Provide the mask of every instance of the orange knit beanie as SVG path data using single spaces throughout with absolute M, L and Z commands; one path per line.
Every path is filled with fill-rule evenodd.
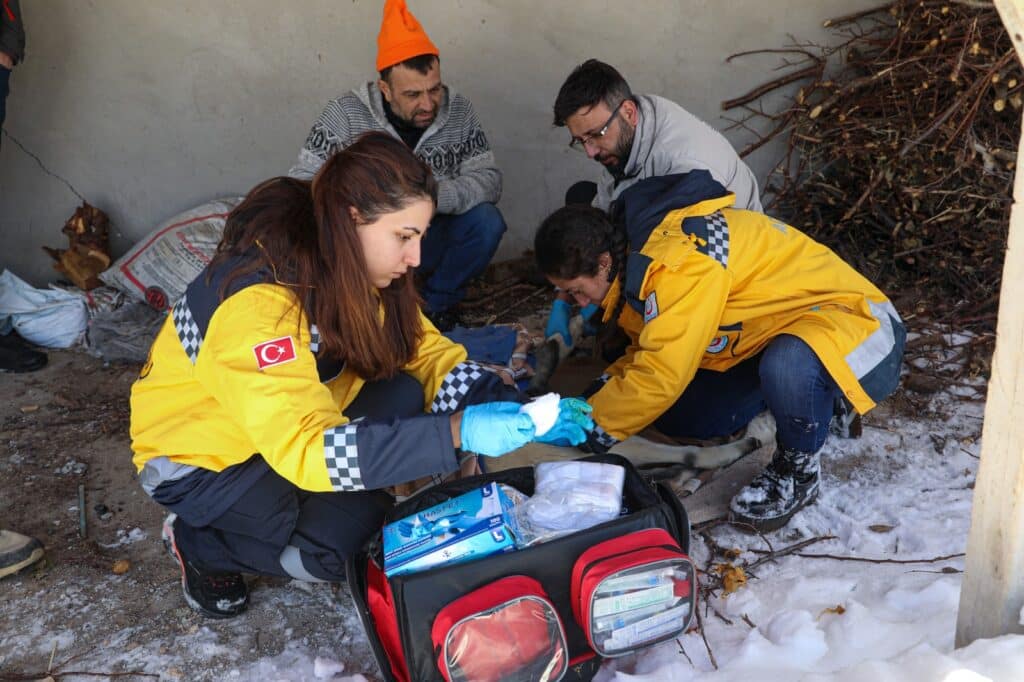
M 382 23 L 378 39 L 378 53 L 375 67 L 380 71 L 413 57 L 425 54 L 439 55 L 439 50 L 429 38 L 418 21 L 407 8 L 405 0 L 385 0 Z

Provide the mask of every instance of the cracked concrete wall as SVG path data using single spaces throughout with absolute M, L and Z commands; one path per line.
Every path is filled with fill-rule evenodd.
M 381 0 L 306 0 L 290 3 L 253 0 L 142 2 L 135 0 L 26 0 L 22 3 L 28 35 L 28 58 L 13 74 L 0 155 L 0 230 L 5 248 L 0 264 L 38 286 L 55 277 L 41 246 L 66 247 L 61 227 L 83 197 L 112 216 L 112 253 L 118 255 L 171 215 L 214 197 L 243 193 L 260 180 L 287 172 L 325 101 L 372 77 Z M 599 166 L 567 148 L 568 133 L 551 125 L 551 105 L 560 85 L 573 66 L 591 56 L 616 64 L 637 92 L 658 94 L 674 99 L 721 130 L 727 126 L 718 105 L 777 75 L 780 56 L 762 55 L 724 62 L 734 51 L 784 47 L 791 39 L 827 41 L 821 21 L 876 4 L 865 0 L 735 0 L 731 2 L 650 0 L 642 2 L 519 0 L 410 0 L 410 6 L 441 50 L 443 79 L 472 99 L 504 172 L 504 195 L 500 204 L 510 226 L 498 258 L 516 257 L 529 247 L 538 222 L 558 205 L 573 180 L 597 177 Z M 750 161 L 761 182 L 779 154 L 777 146 L 756 152 Z M 736 129 L 726 134 L 739 147 L 751 141 L 751 134 Z

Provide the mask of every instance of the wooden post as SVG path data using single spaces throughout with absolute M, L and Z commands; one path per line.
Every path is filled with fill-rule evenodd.
M 975 487 L 971 522 L 955 638 L 956 647 L 965 646 L 978 639 L 1024 632 L 1021 622 L 1024 605 L 1024 300 L 1020 297 L 1024 287 L 1024 173 L 1019 170 L 1024 161 L 1024 138 L 1019 142 L 1008 241 L 1002 280 L 996 342 L 986 403 L 981 455 Z M 995 0 L 995 5 L 1012 39 L 1019 58 L 1024 62 L 1024 3 L 1020 0 Z

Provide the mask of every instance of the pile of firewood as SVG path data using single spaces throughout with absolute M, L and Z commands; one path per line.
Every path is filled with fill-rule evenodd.
M 992 321 L 996 312 L 1005 249 L 1024 93 L 1024 72 L 994 6 L 980 1 L 915 2 L 899 1 L 825 22 L 837 39 L 834 45 L 797 44 L 784 49 L 757 51 L 782 55 L 787 73 L 742 96 L 723 103 L 723 109 L 744 111 L 735 124 L 763 131 L 740 155 L 745 155 L 774 138 L 785 140 L 785 154 L 768 178 L 766 210 L 833 247 L 839 254 L 893 296 L 913 292 L 904 304 L 959 324 Z M 765 95 L 794 82 L 802 87 L 780 107 L 767 110 Z

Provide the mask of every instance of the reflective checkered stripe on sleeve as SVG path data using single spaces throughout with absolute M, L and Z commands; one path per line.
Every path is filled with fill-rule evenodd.
M 468 361 L 457 364 L 444 378 L 431 404 L 431 412 L 437 414 L 451 414 L 457 410 L 462 400 L 468 393 L 473 383 L 483 376 L 487 370 L 475 362 Z
M 359 464 L 357 438 L 357 424 L 350 423 L 324 430 L 324 452 L 327 471 L 331 485 L 335 490 L 342 491 L 365 490 Z
M 189 306 L 186 296 L 182 296 L 172 309 L 172 319 L 179 339 L 186 354 L 194 366 L 196 362 L 203 340 L 202 334 Z
M 592 435 L 596 442 L 606 449 L 610 448 L 620 441 L 609 434 L 599 425 L 595 425 Z
M 707 229 L 707 254 L 720 263 L 724 267 L 728 267 L 729 247 L 729 231 L 727 222 L 721 211 L 717 211 L 705 217 Z

